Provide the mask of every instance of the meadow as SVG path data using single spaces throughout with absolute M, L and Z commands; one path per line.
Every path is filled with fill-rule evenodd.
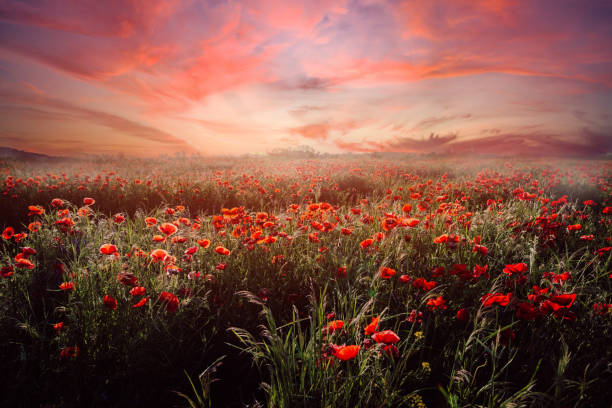
M 0 197 L 0 355 L 3 377 L 0 387 L 0 405 L 14 407 L 138 407 L 142 406 L 243 407 L 606 407 L 612 400 L 612 267 L 612 162 L 603 160 L 487 158 L 427 158 L 349 155 L 323 158 L 229 158 L 163 157 L 151 160 L 104 157 L 86 161 L 75 160 L 26 162 L 7 159 L 0 163 L 3 187 Z

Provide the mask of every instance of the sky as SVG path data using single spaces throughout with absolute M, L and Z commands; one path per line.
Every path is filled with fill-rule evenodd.
M 62 156 L 122 153 L 129 156 L 155 156 L 161 154 L 241 155 L 310 146 L 323 153 L 379 152 L 523 154 L 594 155 L 612 152 L 612 2 L 608 0 L 330 0 L 288 1 L 266 0 L 239 1 L 153 0 L 0 0 L 0 146 Z

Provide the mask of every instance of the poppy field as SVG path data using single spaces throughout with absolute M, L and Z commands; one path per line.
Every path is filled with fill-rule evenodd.
M 482 158 L 408 158 L 403 156 L 347 155 L 314 159 L 252 158 L 229 160 L 170 156 L 156 160 L 111 158 L 28 162 L 7 159 L 0 163 L 2 190 L 0 197 L 0 355 L 3 377 L 0 387 L 1 407 L 137 407 L 141 406 L 244 407 L 605 407 L 612 401 L 612 162 L 604 160 Z

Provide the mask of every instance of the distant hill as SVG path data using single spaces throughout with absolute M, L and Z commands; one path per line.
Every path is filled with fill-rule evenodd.
M 58 160 L 63 158 L 59 157 L 36 153 L 24 151 L 7 147 L 0 146 L 0 159 L 15 159 L 20 160 L 33 161 Z

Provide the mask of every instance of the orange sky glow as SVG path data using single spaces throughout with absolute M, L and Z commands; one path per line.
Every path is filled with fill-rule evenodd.
M 605 0 L 582 1 L 478 0 L 418 1 L 414 0 L 248 1 L 105 0 L 38 0 L 32 1 L 0 1 L 0 146 L 62 156 L 120 153 L 139 157 L 180 152 L 219 155 L 258 153 L 307 145 L 325 153 L 382 152 L 523 154 L 543 152 L 557 155 L 576 154 L 591 156 L 612 152 L 612 2 Z

